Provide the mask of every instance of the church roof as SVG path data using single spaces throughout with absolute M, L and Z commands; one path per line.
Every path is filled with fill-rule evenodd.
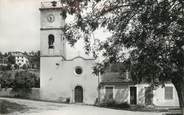
M 85 58 L 81 56 L 76 56 L 78 57 L 75 57 L 71 59 L 66 59 L 66 61 L 72 61 L 76 59 L 80 58 L 84 60 L 96 60 L 92 58 Z

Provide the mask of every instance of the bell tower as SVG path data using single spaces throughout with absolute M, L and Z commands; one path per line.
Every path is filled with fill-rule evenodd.
M 64 16 L 65 11 L 62 6 L 60 2 L 52 1 L 50 2 L 43 2 L 41 3 L 40 14 L 40 22 L 41 26 L 40 31 L 40 47 L 41 57 L 60 57 L 60 56 L 65 58 L 66 57 L 65 50 L 65 39 L 64 35 L 63 30 L 65 23 L 65 16 Z

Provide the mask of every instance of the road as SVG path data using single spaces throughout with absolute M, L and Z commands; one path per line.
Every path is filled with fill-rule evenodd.
M 17 103 L 22 105 L 26 105 L 29 109 L 24 111 L 19 112 L 15 112 L 7 115 L 162 115 L 162 113 L 155 112 L 136 112 L 123 110 L 119 110 L 103 108 L 92 106 L 77 104 L 66 104 L 56 103 L 48 102 L 36 101 L 20 99 L 6 98 L 0 98 L 1 99 L 6 100 L 8 101 Z

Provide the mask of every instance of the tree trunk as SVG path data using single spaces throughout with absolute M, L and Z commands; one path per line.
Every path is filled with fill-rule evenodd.
M 182 113 L 182 115 L 184 115 L 184 78 L 182 77 L 181 76 L 179 80 L 179 75 L 178 78 L 174 77 L 176 78 L 172 80 L 172 82 L 174 85 L 176 89 L 178 96 L 180 106 Z

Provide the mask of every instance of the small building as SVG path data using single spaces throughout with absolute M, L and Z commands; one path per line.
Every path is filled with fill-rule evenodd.
M 129 90 L 132 85 L 133 87 L 133 82 L 132 82 L 124 77 L 124 76 L 121 75 L 117 72 L 105 72 L 101 77 L 101 81 L 99 85 L 100 92 L 99 96 L 100 94 L 100 103 L 103 103 L 114 100 L 117 103 L 130 103 L 130 95 Z
M 178 107 L 179 105 L 178 96 L 175 88 L 173 84 L 171 83 L 167 83 L 166 82 L 165 87 L 159 86 L 154 89 L 151 88 L 149 84 L 145 83 L 135 84 L 129 79 L 126 78 L 128 78 L 127 74 L 124 74 L 124 76 L 121 75 L 117 72 L 105 72 L 105 73 L 101 75 L 101 81 L 99 85 L 100 91 L 100 102 L 102 103 L 113 100 L 118 103 L 126 103 L 134 105 L 146 105 L 159 106 L 163 106 Z

